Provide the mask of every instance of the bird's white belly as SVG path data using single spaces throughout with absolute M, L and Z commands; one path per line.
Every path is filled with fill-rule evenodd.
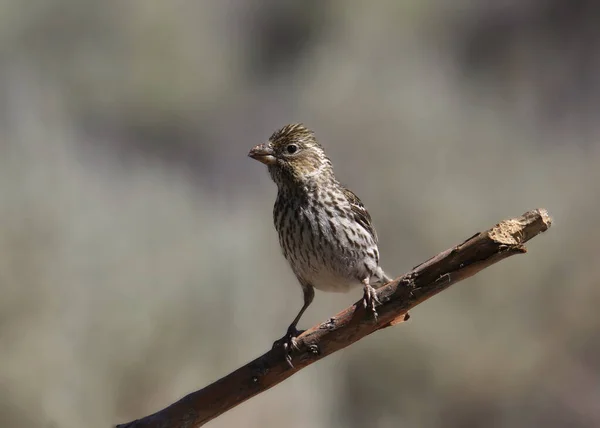
M 302 228 L 303 232 L 298 248 L 292 252 L 297 257 L 293 260 L 288 259 L 297 276 L 317 289 L 326 292 L 348 292 L 352 287 L 362 286 L 361 279 L 370 277 L 365 265 L 374 262 L 367 259 L 365 252 L 360 249 L 353 249 L 344 230 L 349 229 L 357 230 L 357 226 L 348 219 L 343 217 L 337 218 L 338 226 L 336 230 L 332 230 L 327 218 L 323 214 L 315 216 L 313 212 L 306 210 L 301 210 L 300 222 L 306 222 Z M 357 233 L 364 234 L 364 240 L 368 240 L 368 232 L 359 228 Z M 318 242 L 312 248 L 307 243 L 312 241 Z M 319 235 L 319 230 L 315 225 L 320 223 L 320 228 L 324 233 Z M 371 245 L 376 248 L 376 243 Z
M 328 269 L 320 269 L 320 270 L 309 275 L 309 281 L 316 289 L 327 292 L 348 292 L 350 289 L 361 285 L 361 282 L 353 278 L 333 272 Z

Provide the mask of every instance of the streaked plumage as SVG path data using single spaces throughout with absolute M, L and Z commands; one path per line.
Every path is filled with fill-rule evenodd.
M 364 303 L 376 316 L 375 307 L 376 301 L 372 285 L 390 281 L 379 265 L 378 239 L 369 213 L 356 195 L 339 183 L 334 174 L 332 164 L 312 132 L 301 124 L 290 124 L 274 132 L 267 143 L 255 146 L 248 155 L 266 164 L 273 181 L 277 184 L 278 192 L 273 212 L 275 225 L 283 253 L 304 290 L 304 305 L 290 326 L 286 337 L 293 345 L 293 337 L 297 335 L 296 324 L 313 299 L 315 289 L 331 292 L 344 292 L 355 286 L 363 286 L 365 291 Z

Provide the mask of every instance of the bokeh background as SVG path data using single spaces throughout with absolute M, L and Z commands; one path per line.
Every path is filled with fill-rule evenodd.
M 379 232 L 383 266 L 394 276 L 500 220 L 543 206 L 555 217 L 553 230 L 529 243 L 530 254 L 504 261 L 416 308 L 410 322 L 378 333 L 312 366 L 212 422 L 210 427 L 600 427 L 600 263 L 598 216 L 600 183 L 600 5 L 593 0 L 447 1 L 254 0 L 150 2 L 146 0 L 4 0 L 0 8 L 0 426 L 10 428 L 106 427 L 151 413 L 258 356 L 281 336 L 302 302 L 301 291 L 280 252 L 271 216 L 276 190 L 264 168 L 245 154 L 285 123 L 300 121 L 314 129 L 333 161 L 339 178 L 359 195 L 369 208 Z M 301 324 L 307 328 L 359 299 L 362 290 L 349 294 L 318 294 Z

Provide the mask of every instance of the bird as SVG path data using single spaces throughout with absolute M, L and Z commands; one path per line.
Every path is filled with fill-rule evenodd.
M 378 237 L 369 213 L 357 195 L 340 183 L 335 176 L 332 163 L 312 130 L 300 123 L 287 124 L 274 132 L 266 142 L 255 146 L 249 151 L 248 156 L 266 165 L 271 178 L 277 186 L 277 195 L 273 210 L 273 218 L 282 251 L 302 288 L 304 301 L 303 305 L 289 326 L 285 335 L 274 343 L 274 347 L 282 345 L 287 352 L 286 357 L 291 367 L 291 349 L 297 349 L 297 336 L 302 333 L 297 328 L 298 322 L 315 297 L 315 289 L 327 292 L 346 292 L 357 286 L 363 286 L 363 305 L 377 321 L 376 306 L 380 304 L 373 286 L 380 286 L 391 281 L 379 264 Z

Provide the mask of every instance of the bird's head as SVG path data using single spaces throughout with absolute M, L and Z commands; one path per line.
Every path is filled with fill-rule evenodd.
M 294 184 L 305 184 L 311 181 L 332 178 L 333 174 L 332 166 L 322 147 L 317 141 L 312 131 L 301 124 L 290 124 L 274 132 L 266 143 L 260 144 L 251 149 L 248 155 L 254 159 L 266 164 L 273 179 L 279 185 Z

